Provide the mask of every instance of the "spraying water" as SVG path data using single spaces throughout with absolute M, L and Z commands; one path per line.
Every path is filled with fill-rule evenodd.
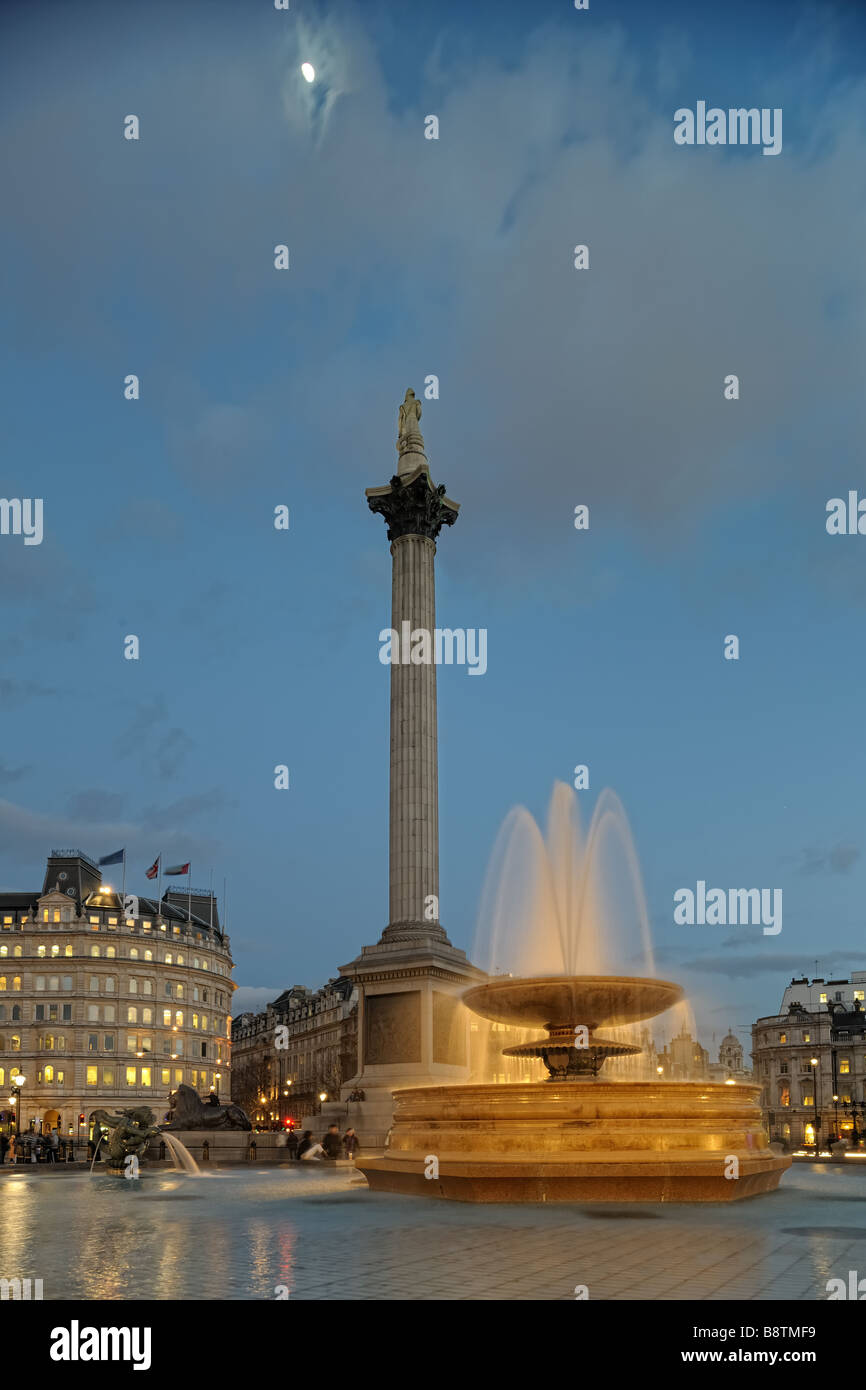
M 172 1134 L 166 1131 L 162 1131 L 162 1138 L 171 1154 L 175 1171 L 182 1171 L 192 1176 L 201 1176 L 201 1171 L 196 1161 L 185 1145 Z

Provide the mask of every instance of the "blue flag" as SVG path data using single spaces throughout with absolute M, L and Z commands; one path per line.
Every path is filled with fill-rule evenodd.
M 98 860 L 99 867 L 123 862 L 125 854 L 125 848 L 110 855 L 103 857 Z

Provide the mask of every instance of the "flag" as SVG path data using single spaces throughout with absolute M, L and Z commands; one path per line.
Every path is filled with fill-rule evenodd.
M 159 866 L 160 857 L 158 856 L 151 867 L 146 874 L 146 878 L 151 879 L 157 877 Z
M 100 867 L 124 862 L 125 849 L 121 850 L 99 859 L 98 864 Z
M 190 870 L 190 863 L 186 863 L 167 868 L 163 871 L 166 876 L 175 876 L 188 874 Z

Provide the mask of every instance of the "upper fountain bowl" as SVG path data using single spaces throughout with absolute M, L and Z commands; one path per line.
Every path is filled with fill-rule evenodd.
M 496 978 L 465 991 L 462 1000 L 474 1013 L 493 1021 L 518 1026 L 540 1025 L 555 1028 L 584 1025 L 591 1030 L 601 1027 L 623 1025 L 651 1018 L 670 1008 L 683 998 L 683 989 L 675 983 L 649 978 L 602 976 L 577 976 L 521 979 L 508 977 Z

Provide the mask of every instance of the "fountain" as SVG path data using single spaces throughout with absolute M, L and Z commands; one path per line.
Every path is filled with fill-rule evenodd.
M 770 1151 L 760 1109 L 760 1085 L 600 1077 L 601 1068 L 641 1060 L 634 1027 L 680 1003 L 684 993 L 678 985 L 654 978 L 651 939 L 637 860 L 622 808 L 611 792 L 601 796 L 584 842 L 572 789 L 559 785 L 554 790 L 546 843 L 526 810 L 511 812 L 500 837 L 485 892 L 480 946 L 489 950 L 488 970 L 510 952 L 517 968 L 543 967 L 526 976 L 500 975 L 464 992 L 463 1001 L 473 1014 L 502 1027 L 541 1027 L 547 1035 L 506 1046 L 506 1057 L 545 1062 L 546 1080 L 416 1087 L 396 1091 L 394 1121 L 385 1155 L 356 1160 L 372 1189 L 478 1202 L 608 1201 L 729 1201 L 773 1190 L 791 1161 Z M 618 916 L 614 899 L 625 886 L 630 901 L 618 920 L 638 930 L 644 976 L 599 973 L 610 961 Z M 602 855 L 608 850 L 619 851 L 621 871 L 605 883 Z M 605 1038 L 599 1028 L 631 1032 L 631 1037 Z

